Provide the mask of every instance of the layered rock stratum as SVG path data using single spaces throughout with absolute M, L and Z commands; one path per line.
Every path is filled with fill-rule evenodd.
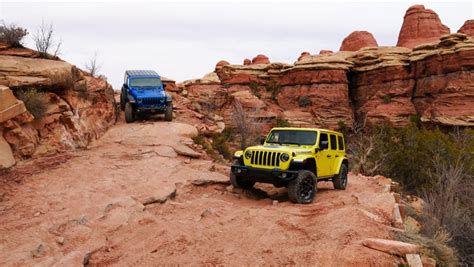
M 115 121 L 115 107 L 112 87 L 105 80 L 94 77 L 72 65 L 59 59 L 44 59 L 38 58 L 38 53 L 28 49 L 13 49 L 1 44 L 0 56 L 0 138 L 2 158 L 1 167 L 9 167 L 15 163 L 15 159 L 25 159 L 44 156 L 63 151 L 68 151 L 87 147 L 90 142 L 102 136 L 105 132 Z M 46 110 L 41 118 L 35 118 L 27 109 L 22 101 L 18 100 L 15 95 L 22 91 L 34 90 L 42 93 L 36 96 L 41 98 Z

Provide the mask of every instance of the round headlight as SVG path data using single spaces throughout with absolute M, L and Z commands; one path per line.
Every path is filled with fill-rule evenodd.
M 245 153 L 245 157 L 246 159 L 250 159 L 252 154 L 251 151 L 246 151 Z
M 281 153 L 280 159 L 283 163 L 284 162 L 288 161 L 290 157 L 289 154 L 285 153 L 283 153 L 282 155 Z

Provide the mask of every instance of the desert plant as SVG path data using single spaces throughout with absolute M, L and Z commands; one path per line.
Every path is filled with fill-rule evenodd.
M 39 91 L 34 88 L 30 88 L 26 89 L 22 89 L 15 92 L 16 96 L 19 100 L 23 101 L 26 108 L 34 117 L 37 120 L 42 119 L 46 113 L 48 105 L 48 102 L 44 93 Z
M 383 103 L 386 104 L 387 104 L 391 103 L 392 99 L 390 95 L 384 95 L 383 99 Z
M 298 106 L 301 107 L 306 107 L 312 105 L 312 103 L 311 99 L 307 96 L 300 96 L 298 100 Z
M 260 88 L 259 84 L 255 82 L 250 82 L 248 85 L 248 86 L 250 89 L 253 95 L 254 95 L 258 98 L 260 98 L 261 97 Z
M 42 58 L 47 58 L 50 53 L 54 56 L 58 56 L 60 52 L 62 42 L 61 40 L 57 41 L 55 40 L 53 24 L 46 24 L 43 20 L 42 23 L 39 27 L 33 39 L 36 47 Z
M 28 33 L 27 30 L 17 26 L 13 24 L 8 25 L 3 22 L 3 23 L 0 27 L 0 42 L 6 43 L 8 45 L 12 47 L 23 47 L 22 40 Z
M 254 144 L 258 136 L 258 127 L 257 123 L 255 119 L 251 118 L 243 108 L 241 104 L 238 100 L 234 100 L 233 104 L 232 121 L 236 134 L 239 136 L 240 142 L 240 147 L 243 149 L 249 146 Z
M 281 85 L 274 81 L 273 81 L 265 84 L 265 87 L 266 91 L 271 93 L 271 98 L 274 100 L 276 100 L 277 95 L 279 94 L 281 90 L 282 90 Z
M 88 62 L 85 63 L 85 70 L 90 73 L 90 75 L 94 77 L 98 77 L 99 75 L 99 73 L 98 73 L 101 68 L 101 64 L 98 62 L 97 57 L 97 53 L 95 52 L 92 58 L 89 59 Z
M 291 125 L 288 120 L 281 117 L 277 117 L 276 120 L 276 125 L 274 126 L 279 127 L 291 127 Z
M 224 135 L 218 134 L 216 134 L 212 136 L 212 148 L 218 152 L 226 159 L 231 159 L 232 155 L 232 154 L 228 146 L 226 136 Z

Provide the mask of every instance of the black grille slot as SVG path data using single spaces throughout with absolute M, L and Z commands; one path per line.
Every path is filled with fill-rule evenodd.
M 164 103 L 164 100 L 162 98 L 158 98 L 152 97 L 154 98 L 147 97 L 146 98 L 142 98 L 142 103 L 145 105 L 156 105 Z

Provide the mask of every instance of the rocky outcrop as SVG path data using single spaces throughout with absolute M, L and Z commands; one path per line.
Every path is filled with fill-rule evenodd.
M 474 20 L 467 20 L 458 31 L 458 33 L 462 33 L 467 35 L 468 36 L 474 36 Z
M 398 126 L 405 126 L 409 121 L 410 117 L 416 114 L 416 110 L 411 100 L 415 84 L 415 80 L 413 74 L 410 69 L 410 62 L 409 58 L 411 50 L 406 48 L 390 47 L 381 47 L 364 49 L 352 55 L 347 59 L 355 63 L 351 73 L 351 91 L 354 109 L 356 117 L 361 118 L 367 123 L 372 125 L 386 123 Z
M 0 55 L 0 119 L 0 130 L 2 137 L 8 144 L 15 158 L 20 159 L 40 156 L 80 148 L 84 148 L 92 141 L 103 135 L 108 128 L 115 122 L 115 107 L 112 88 L 106 81 L 91 76 L 72 65 L 60 60 L 33 58 L 27 56 L 31 50 L 16 49 L 12 51 L 4 49 Z M 28 106 L 19 101 L 14 95 L 22 91 L 30 92 L 33 87 L 42 93 L 33 93 L 33 97 L 37 98 L 44 110 L 44 115 L 35 118 L 28 110 Z
M 302 52 L 300 56 L 298 57 L 298 61 L 302 60 L 304 57 L 310 56 L 310 53 L 308 52 Z
M 252 61 L 251 60 L 246 58 L 245 60 L 244 58 L 243 65 L 251 65 L 252 63 Z
M 230 65 L 230 63 L 224 60 L 219 61 L 216 65 L 216 69 L 218 67 L 227 66 L 225 65 Z
M 331 50 L 320 50 L 319 54 L 323 55 L 324 54 L 331 54 L 334 52 Z
M 437 14 L 432 9 L 427 9 L 422 5 L 413 5 L 406 12 L 402 26 L 399 34 L 397 46 L 412 48 L 418 45 L 427 43 L 436 42 L 442 35 L 449 34 L 450 30 L 447 26 L 443 25 Z
M 474 126 L 474 82 L 474 39 L 466 37 L 466 35 L 457 33 L 442 37 L 439 43 L 432 45 L 418 46 L 412 53 L 410 57 L 412 71 L 416 81 L 416 86 L 414 90 L 413 99 L 417 112 L 421 117 L 422 122 L 450 126 Z
M 339 50 L 342 51 L 356 51 L 362 48 L 367 47 L 376 47 L 378 46 L 377 42 L 374 37 L 370 32 L 364 31 L 354 31 L 344 39 Z
M 252 65 L 259 64 L 269 64 L 270 62 L 268 57 L 264 55 L 260 54 L 258 55 L 252 59 Z

